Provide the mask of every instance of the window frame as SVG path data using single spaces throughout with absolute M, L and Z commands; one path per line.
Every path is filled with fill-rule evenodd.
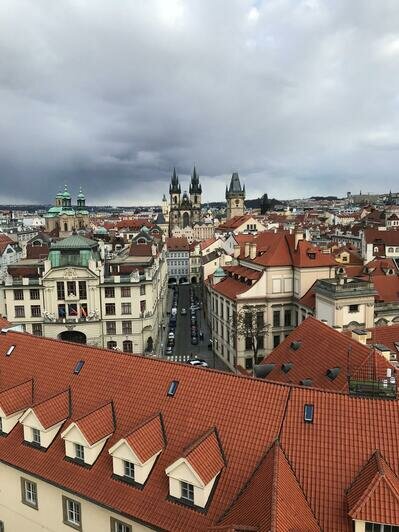
M 124 478 L 129 480 L 131 481 L 135 481 L 135 464 L 126 460 L 123 460 L 124 476 Z M 127 471 L 131 473 L 130 474 L 126 474 Z
M 85 457 L 84 446 L 80 444 L 76 443 L 74 443 L 74 445 L 75 459 L 80 462 L 84 462 L 85 461 Z
M 82 520 L 81 503 L 75 500 L 70 498 L 63 495 L 62 497 L 63 511 L 63 523 L 68 526 L 77 530 L 82 531 Z M 76 505 L 77 509 L 71 510 L 72 512 L 76 512 L 79 518 L 79 523 L 74 522 L 69 519 L 69 511 L 70 513 L 69 503 Z
M 40 429 L 34 428 L 36 427 L 31 427 L 31 443 L 33 443 L 35 445 L 41 446 L 41 436 Z
M 194 485 L 184 481 L 180 481 L 180 498 L 184 501 L 191 504 L 194 504 Z M 186 492 L 187 496 L 184 495 Z M 191 496 L 192 493 L 192 498 Z
M 132 526 L 115 518 L 111 516 L 110 519 L 110 528 L 111 532 L 132 532 Z M 126 528 L 122 529 L 118 528 L 118 525 L 121 525 Z
M 21 498 L 22 498 L 21 502 L 26 505 L 34 509 L 38 510 L 38 496 L 37 483 L 31 480 L 21 476 Z M 31 501 L 27 496 L 28 491 L 35 495 Z M 27 485 L 29 485 L 34 489 L 29 490 L 27 489 Z

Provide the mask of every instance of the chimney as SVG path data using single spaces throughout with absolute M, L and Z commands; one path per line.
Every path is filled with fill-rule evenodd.
M 245 242 L 244 251 L 244 256 L 247 257 L 249 256 L 250 250 L 249 252 L 250 247 L 250 243 L 249 242 Z
M 338 325 L 334 325 L 333 328 L 334 329 L 338 332 L 342 332 L 343 329 L 342 326 Z
M 257 249 L 256 243 L 251 243 L 249 247 L 249 251 L 250 259 L 252 260 L 256 258 L 256 247 Z
M 299 242 L 302 240 L 303 240 L 304 236 L 302 231 L 297 229 L 295 232 L 295 250 L 297 250 Z
M 382 344 L 374 344 L 374 349 L 375 347 L 376 352 L 383 356 L 389 363 L 391 360 L 391 352 L 389 348 Z M 389 377 L 392 375 L 386 375 Z
M 365 345 L 366 345 L 367 341 L 368 337 L 369 339 L 369 334 L 367 330 L 363 329 L 353 329 L 352 332 L 352 339 L 356 340 L 361 343 Z
M 233 253 L 234 258 L 238 258 L 240 254 L 240 246 L 239 244 L 235 244 L 234 247 L 234 255 Z

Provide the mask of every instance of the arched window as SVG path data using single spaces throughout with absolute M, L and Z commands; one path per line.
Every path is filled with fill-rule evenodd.
M 108 341 L 107 344 L 107 348 L 110 349 L 116 349 L 117 347 L 117 342 L 115 341 Z
M 394 318 L 392 320 L 393 323 L 399 323 L 399 316 L 398 316 Z
M 381 318 L 377 320 L 375 324 L 378 327 L 386 326 L 388 323 L 387 319 Z
M 359 322 L 354 321 L 350 322 L 347 326 L 348 329 L 350 330 L 355 329 L 360 327 L 360 324 L 358 323 Z
M 394 252 L 394 248 L 393 247 L 389 247 L 388 250 L 389 253 L 393 253 Z
M 133 345 L 132 341 L 128 340 L 124 340 L 126 341 L 123 341 L 123 351 L 126 352 L 132 353 L 133 351 Z

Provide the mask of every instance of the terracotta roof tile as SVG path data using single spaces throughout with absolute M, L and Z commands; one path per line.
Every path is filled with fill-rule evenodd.
M 184 454 L 187 461 L 199 476 L 205 485 L 206 485 L 224 468 L 225 464 L 218 438 L 214 430 L 212 430 L 191 446 Z
M 107 404 L 93 411 L 81 418 L 75 421 L 76 424 L 90 445 L 94 444 L 113 433 L 115 429 L 113 409 L 112 403 L 107 403 Z
M 46 429 L 68 418 L 70 414 L 70 393 L 68 389 L 62 392 L 33 406 L 32 409 L 42 425 L 44 429 Z
M 163 449 L 165 445 L 165 441 L 164 436 L 161 418 L 159 414 L 158 415 L 149 420 L 146 421 L 133 430 L 125 439 L 142 463 L 144 463 Z
M 32 406 L 33 398 L 33 381 L 30 380 L 5 390 L 0 393 L 0 406 L 7 417 L 12 414 L 26 409 Z

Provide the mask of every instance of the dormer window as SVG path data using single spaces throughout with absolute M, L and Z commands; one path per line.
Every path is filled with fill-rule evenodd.
M 76 459 L 81 461 L 84 462 L 84 449 L 83 445 L 75 443 L 75 457 Z
M 126 479 L 134 480 L 135 478 L 135 467 L 133 463 L 125 460 L 123 461 L 124 465 L 124 477 L 128 478 Z
M 192 503 L 194 503 L 194 487 L 192 484 L 182 481 L 180 482 L 181 490 L 181 498 Z
M 32 428 L 31 430 L 31 434 L 32 440 L 31 438 L 32 443 L 33 443 L 40 446 L 41 444 L 41 439 L 40 430 L 36 428 Z

